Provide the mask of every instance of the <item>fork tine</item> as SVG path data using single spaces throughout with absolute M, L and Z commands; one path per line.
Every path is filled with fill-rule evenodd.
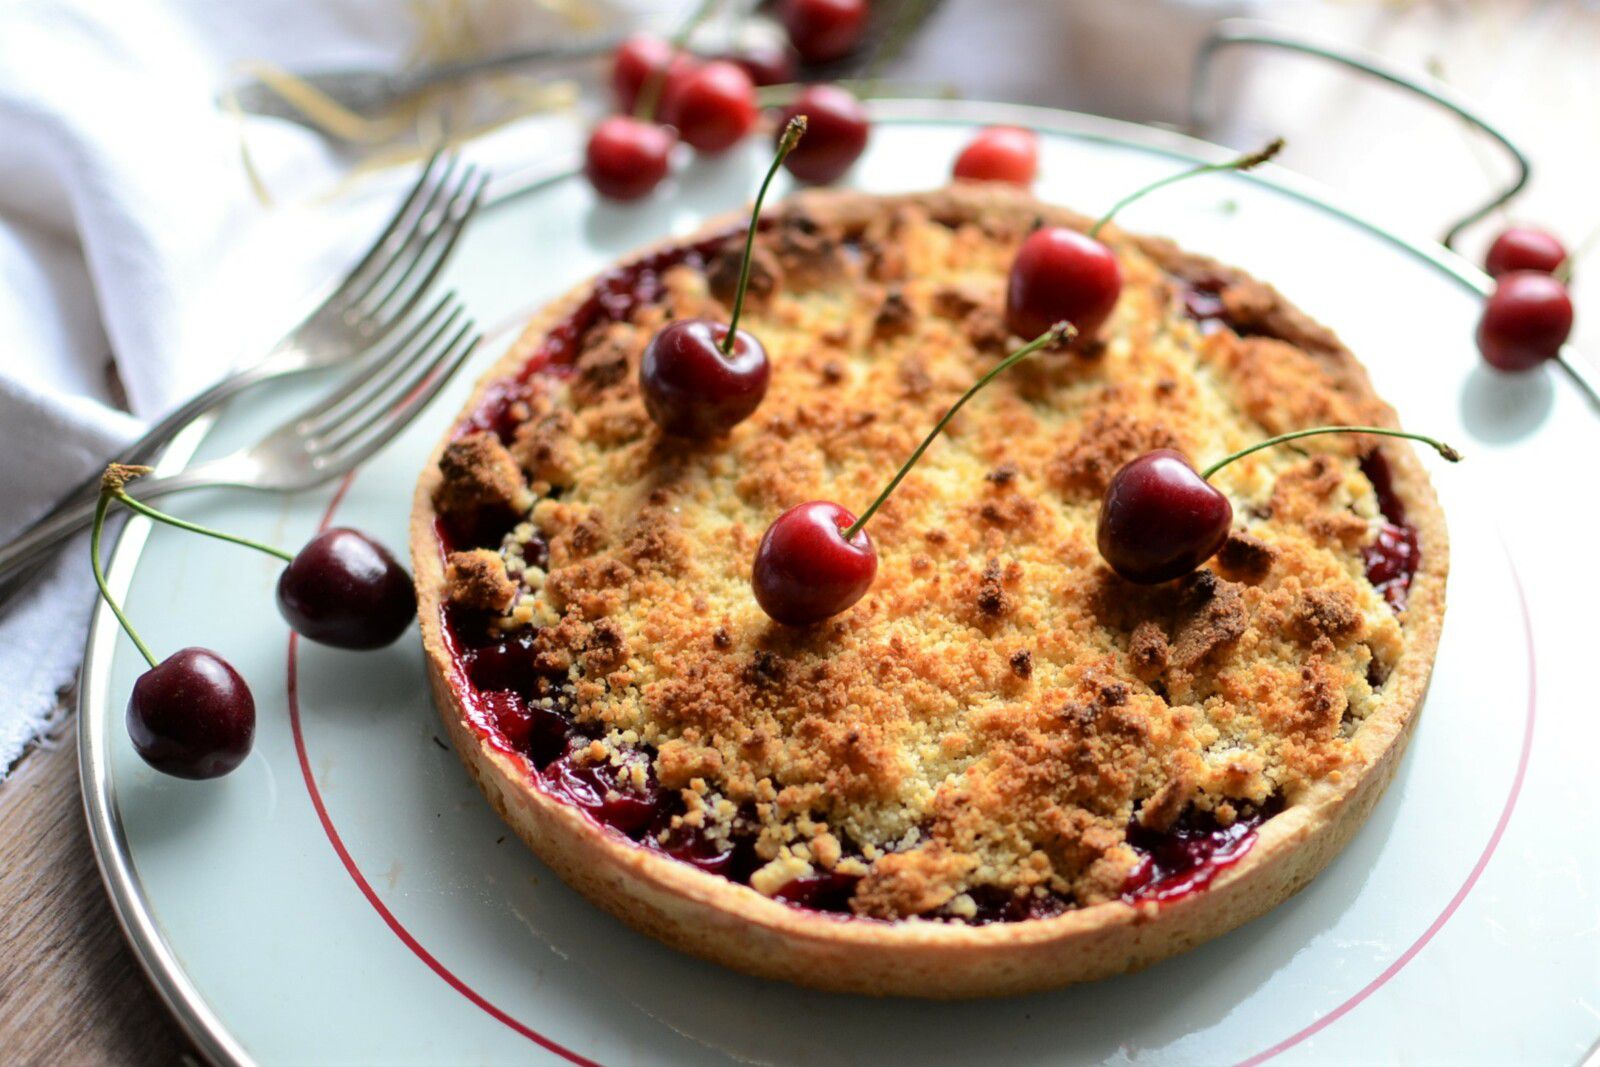
M 420 411 L 424 409 L 470 358 L 482 340 L 481 335 L 475 335 L 463 345 L 462 341 L 475 327 L 469 321 L 429 368 L 432 377 L 421 376 L 418 385 L 405 395 L 397 406 L 370 422 L 363 430 L 372 430 L 362 441 L 353 436 L 322 459 L 323 463 L 334 463 L 344 469 L 350 469 L 363 462 L 405 429 Z
M 408 346 L 395 348 L 395 357 L 359 385 L 345 402 L 332 406 L 312 421 L 302 422 L 303 431 L 315 451 L 322 449 L 322 438 L 340 434 L 344 428 L 377 405 L 382 411 L 382 397 L 386 397 L 395 382 L 402 381 L 415 365 L 431 355 L 461 317 L 462 303 L 456 300 L 449 314 L 435 326 L 424 341 L 413 341 L 418 331 L 406 340 Z
M 305 420 L 316 418 L 342 403 L 362 388 L 370 378 L 369 372 L 381 368 L 397 357 L 427 326 L 434 316 L 453 299 L 454 293 L 449 293 L 404 337 L 389 347 L 379 350 L 374 350 L 356 361 L 356 368 L 329 394 L 313 406 L 295 417 L 292 424 L 298 428 Z
M 388 291 L 366 312 L 370 318 L 375 318 L 399 296 L 414 272 L 436 242 L 442 240 L 424 271 L 387 321 L 391 322 L 403 318 L 428 289 L 447 263 L 463 232 L 480 205 L 488 180 L 488 175 L 470 167 L 462 180 L 462 187 L 445 207 L 445 220 L 426 239 Z
M 455 165 L 456 153 L 445 154 L 442 148 L 432 154 L 406 198 L 396 210 L 385 227 L 361 258 L 346 274 L 329 298 L 329 302 L 345 301 L 349 291 L 386 250 L 391 257 L 396 249 L 390 247 L 391 239 L 401 230 L 402 224 L 415 225 L 411 219 L 413 208 L 419 204 L 425 190 L 429 189 L 441 160 L 445 161 L 444 180 Z
M 457 195 L 462 184 L 473 168 L 469 165 L 465 175 L 458 175 L 455 170 L 460 156 L 452 155 L 438 181 L 434 183 L 405 230 L 391 236 L 392 253 L 379 268 L 368 272 L 359 291 L 350 295 L 346 302 L 349 308 L 365 315 L 360 306 L 384 281 L 387 276 L 398 264 L 402 269 L 414 261 L 417 254 L 416 247 L 419 241 L 425 241 L 440 225 L 443 217 L 441 207 Z
M 312 452 L 336 451 L 364 432 L 404 400 L 408 394 L 422 383 L 448 352 L 473 330 L 473 322 L 469 320 L 459 326 L 446 342 L 444 329 L 435 332 L 412 365 L 421 364 L 420 368 L 402 378 L 398 375 L 390 383 L 392 387 L 379 394 L 368 396 L 361 408 L 348 411 L 338 425 L 331 428 L 318 439 L 307 442 Z

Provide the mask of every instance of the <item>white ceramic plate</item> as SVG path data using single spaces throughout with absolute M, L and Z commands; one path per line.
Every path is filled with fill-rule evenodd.
M 1557 371 L 1511 380 L 1481 370 L 1470 341 L 1485 279 L 1449 253 L 1408 244 L 1338 208 L 1291 174 L 1204 177 L 1135 206 L 1122 221 L 1252 270 L 1344 336 L 1407 422 L 1459 444 L 1468 461 L 1434 473 L 1453 536 L 1450 612 L 1424 717 L 1395 783 L 1350 847 L 1302 894 L 1233 934 L 1133 977 L 997 1002 L 935 1004 L 829 996 L 746 978 L 670 951 L 597 911 L 548 873 L 497 820 L 443 742 L 414 638 L 369 655 L 295 644 L 271 604 L 277 564 L 247 551 L 166 530 L 131 529 L 116 554 L 112 579 L 157 651 L 201 643 L 225 654 L 252 681 L 261 718 L 255 752 L 232 777 L 200 784 L 164 778 L 143 765 L 128 744 L 121 714 L 141 661 L 102 608 L 90 638 L 82 698 L 82 770 L 90 825 L 116 909 L 152 978 L 200 1049 L 219 1062 L 519 1062 L 843 1064 L 1350 1062 L 1575 1062 L 1600 1032 L 1600 818 L 1593 787 L 1600 721 L 1592 680 L 1595 411 Z M 695 164 L 661 194 L 636 207 L 599 206 L 581 181 L 556 181 L 486 212 L 467 237 L 449 277 L 483 323 L 506 323 L 435 409 L 345 486 L 292 498 L 218 493 L 175 501 L 182 514 L 291 547 L 328 521 L 359 526 L 402 549 L 413 480 L 477 372 L 497 358 L 525 313 L 633 247 L 747 202 L 767 155 L 760 143 L 722 160 Z M 881 123 L 853 181 L 875 191 L 938 185 L 975 122 L 1024 122 L 1045 132 L 1040 194 L 1093 212 L 1137 185 L 1220 151 L 1156 131 L 1054 112 L 970 104 L 901 102 L 878 107 Z M 318 388 L 300 381 L 233 407 L 199 449 L 206 455 L 252 440 Z

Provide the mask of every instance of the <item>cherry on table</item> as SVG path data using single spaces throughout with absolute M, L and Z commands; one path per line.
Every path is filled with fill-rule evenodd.
M 209 779 L 228 774 L 244 760 L 252 748 L 257 713 L 251 692 L 242 677 L 219 654 L 203 648 L 191 647 L 178 651 L 144 673 L 135 681 L 126 712 L 126 724 L 136 752 L 151 766 L 164 773 L 187 779 Z
M 743 68 L 756 86 L 761 87 L 791 83 L 795 81 L 798 64 L 798 58 L 794 48 L 781 41 L 750 41 L 719 57 Z
M 754 336 L 743 330 L 734 330 L 731 351 L 724 353 L 722 347 L 731 327 L 705 318 L 672 321 L 654 335 L 641 357 L 640 382 L 645 406 L 651 418 L 667 433 L 701 440 L 725 434 L 755 411 L 766 394 L 771 374 L 770 362 L 763 346 Z
M 1076 230 L 1059 226 L 1046 226 L 1035 231 L 1022 243 L 1009 273 L 1006 298 L 1006 322 L 1012 332 L 1023 337 L 1040 334 L 1058 321 L 1068 321 L 1076 328 L 1080 337 L 1093 337 L 1114 309 L 1122 289 L 1122 273 L 1114 252 L 1102 242 Z
M 618 47 L 613 57 L 611 83 L 618 110 L 631 115 L 637 105 L 641 91 L 655 77 L 666 77 L 657 114 L 665 120 L 670 100 L 674 99 L 682 83 L 698 69 L 699 63 L 691 54 L 677 50 L 671 42 L 654 35 L 640 33 L 626 38 Z
M 1143 585 L 1164 582 L 1193 571 L 1217 552 L 1229 535 L 1234 511 L 1227 497 L 1203 479 L 1182 453 L 1172 449 L 1159 449 L 1141 455 L 1118 470 L 1108 486 L 1099 514 L 1097 541 L 1102 558 L 1123 578 Z
M 829 84 L 817 84 L 806 87 L 783 111 L 780 123 L 786 123 L 798 115 L 808 118 L 807 134 L 803 142 L 787 155 L 783 165 L 798 179 L 809 184 L 824 184 L 834 182 L 849 169 L 865 150 L 870 130 L 870 123 L 865 108 L 855 96 L 840 87 Z
M 1486 362 L 1502 371 L 1521 371 L 1531 369 L 1548 360 L 1557 358 L 1572 329 L 1574 313 L 1569 293 L 1561 281 L 1549 274 L 1521 269 L 1500 276 L 1486 303 L 1476 332 L 1477 346 Z
M 414 585 L 409 575 L 383 546 L 358 530 L 340 527 L 323 531 L 306 544 L 280 574 L 276 594 L 280 612 L 296 632 L 310 640 L 340 648 L 360 650 L 374 649 L 390 644 L 408 628 L 416 612 Z
M 673 107 L 673 123 L 678 129 L 681 139 L 699 151 L 709 153 L 721 152 L 741 141 L 754 127 L 759 116 L 754 83 L 742 66 L 719 60 L 705 64 L 686 79 L 676 95 Z
M 779 16 L 796 51 L 807 63 L 823 63 L 844 57 L 856 49 L 862 41 L 867 24 L 869 11 L 867 0 L 786 0 Z
M 1488 250 L 1485 261 L 1485 271 L 1496 278 L 1515 271 L 1527 270 L 1549 274 L 1555 272 L 1566 261 L 1568 253 L 1560 240 L 1548 231 L 1532 227 L 1519 226 L 1509 228 L 1497 236 Z
M 786 510 L 768 527 L 757 549 L 752 574 L 752 588 L 759 605 L 774 620 L 792 626 L 809 625 L 845 611 L 870 589 L 877 570 L 877 552 L 864 528 L 846 541 L 844 534 L 856 521 L 856 516 L 838 504 L 826 501 L 810 501 Z
M 601 196 L 620 201 L 636 200 L 651 193 L 667 175 L 675 137 L 667 128 L 624 115 L 615 115 L 602 120 L 592 132 L 586 147 L 584 173 L 590 183 Z
M 993 126 L 980 131 L 956 158 L 953 168 L 953 176 L 958 179 L 1006 182 L 1026 187 L 1032 183 L 1038 171 L 1038 139 L 1032 130 L 1012 126 Z

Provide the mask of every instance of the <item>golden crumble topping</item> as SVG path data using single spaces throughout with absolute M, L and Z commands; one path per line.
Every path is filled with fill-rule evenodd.
M 499 551 L 451 555 L 451 599 L 492 612 L 503 632 L 532 631 L 541 661 L 568 672 L 571 713 L 598 736 L 583 757 L 642 770 L 636 753 L 652 752 L 654 779 L 681 798 L 681 823 L 714 840 L 754 833 L 759 892 L 823 871 L 858 877 L 849 907 L 875 918 L 971 914 L 977 892 L 1051 893 L 1079 906 L 1119 897 L 1138 857 L 1126 841 L 1130 825 L 1161 831 L 1193 809 L 1224 824 L 1340 771 L 1405 639 L 1395 612 L 1365 576 L 1361 553 L 1384 520 L 1360 461 L 1371 439 L 1327 437 L 1246 457 L 1215 478 L 1236 505 L 1236 530 L 1209 568 L 1161 587 L 1130 586 L 1105 567 L 1094 546 L 1098 499 L 1118 466 L 1151 447 L 1179 447 L 1199 465 L 1272 433 L 1312 424 L 1392 422 L 1338 342 L 1262 287 L 1159 242 L 1106 230 L 1126 275 L 1123 295 L 1099 342 L 1084 352 L 1039 354 L 999 379 L 963 411 L 869 525 L 881 559 L 874 588 L 846 614 L 804 631 L 771 623 L 750 594 L 751 559 L 765 526 L 788 506 L 822 497 L 860 512 L 954 398 L 1011 346 L 1001 312 L 1006 270 L 1040 207 L 1022 196 L 979 213 L 941 210 L 938 197 L 866 210 L 819 196 L 785 204 L 761 233 L 745 322 L 770 353 L 773 379 L 762 407 L 724 439 L 706 444 L 664 438 L 646 415 L 637 388 L 637 361 L 653 331 L 673 316 L 727 317 L 739 240 L 696 267 L 668 269 L 661 298 L 583 335 L 572 374 L 537 376 L 510 440 L 471 434 L 450 447 L 437 503 L 442 513 L 490 502 L 522 517 Z M 1199 323 L 1184 310 L 1185 284 L 1213 289 L 1228 325 Z

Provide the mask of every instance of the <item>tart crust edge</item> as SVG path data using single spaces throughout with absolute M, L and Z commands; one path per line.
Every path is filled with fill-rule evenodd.
M 433 494 L 446 437 L 436 446 L 417 485 L 409 532 L 430 690 L 456 751 L 491 805 L 538 857 L 584 896 L 633 927 L 673 947 L 747 973 L 830 991 L 939 998 L 1011 995 L 1134 971 L 1212 939 L 1272 909 L 1308 883 L 1355 834 L 1396 772 L 1428 684 L 1444 614 L 1448 551 L 1444 517 L 1421 463 L 1409 447 L 1381 446 L 1422 549 L 1422 563 L 1411 585 L 1405 619 L 1406 647 L 1386 683 L 1391 693 L 1354 735 L 1356 759 L 1341 775 L 1315 783 L 1260 828 L 1254 846 L 1205 888 L 1166 904 L 1109 902 L 1075 909 L 1053 918 L 975 926 L 912 918 L 893 922 L 833 915 L 796 908 L 623 839 L 535 785 L 524 762 L 503 752 L 476 730 L 453 681 L 458 671 L 443 637 L 444 558 L 435 535 Z M 982 185 L 958 185 L 926 193 L 885 197 L 849 191 L 813 190 L 790 200 L 835 217 L 873 215 L 887 204 L 915 202 L 943 215 L 976 219 L 994 210 L 1015 212 L 1021 202 L 1047 221 L 1086 228 L 1090 220 L 1017 191 Z M 587 299 L 596 279 L 590 278 L 544 308 L 476 385 L 463 413 L 475 411 L 492 385 L 518 372 L 546 333 Z M 1265 286 L 1292 329 L 1312 332 L 1320 358 L 1332 361 L 1342 388 L 1375 397 L 1361 363 L 1329 334 Z M 1139 248 L 1170 270 L 1250 281 L 1243 272 L 1180 250 L 1166 239 L 1140 237 Z M 728 230 L 743 217 L 732 214 L 714 219 L 695 234 L 659 241 L 616 260 L 622 262 Z

